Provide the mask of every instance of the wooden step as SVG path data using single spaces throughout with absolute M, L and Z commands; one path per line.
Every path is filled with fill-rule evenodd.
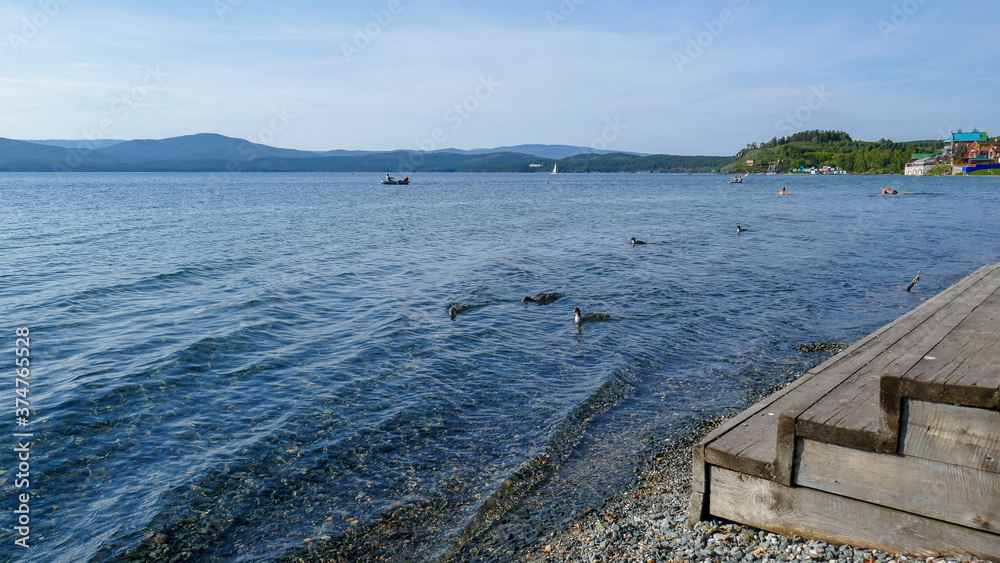
M 694 448 L 693 485 L 690 521 L 695 522 L 711 515 L 741 522 L 780 533 L 922 556 L 963 555 L 1000 559 L 1000 318 L 1000 264 L 980 269 L 912 311 L 885 326 L 716 429 Z
M 713 516 L 750 525 L 791 537 L 797 536 L 824 541 L 833 545 L 846 544 L 893 553 L 902 553 L 914 557 L 975 557 L 1000 561 L 1000 535 L 960 526 L 943 525 L 941 521 L 806 487 L 789 487 L 767 480 L 713 466 L 708 470 L 711 485 L 710 512 Z
M 901 388 L 893 397 L 891 385 L 885 389 L 890 393 L 883 396 L 883 376 L 889 376 L 890 380 L 909 381 L 917 372 L 913 370 L 929 357 L 947 357 L 952 361 L 961 362 L 952 351 L 941 350 L 941 356 L 933 356 L 941 347 L 956 346 L 956 336 L 981 321 L 975 311 L 985 311 L 1000 295 L 1000 271 L 997 266 L 984 268 L 916 309 L 910 318 L 904 317 L 891 324 L 875 339 L 868 341 L 869 352 L 851 365 L 839 366 L 843 382 L 796 416 L 795 435 L 820 441 L 874 451 L 895 452 L 898 446 L 898 425 L 899 399 L 909 391 Z M 968 340 L 961 337 L 962 346 L 969 346 Z M 997 336 L 995 332 L 990 335 L 995 344 Z M 971 369 L 971 363 L 965 362 L 966 368 Z M 978 359 L 965 357 L 973 362 Z
M 957 466 L 971 468 L 1000 474 L 1000 411 L 959 406 L 909 399 L 904 402 L 900 443 L 900 453 L 905 456 L 947 463 Z M 993 497 L 1000 497 L 1000 491 L 994 491 Z

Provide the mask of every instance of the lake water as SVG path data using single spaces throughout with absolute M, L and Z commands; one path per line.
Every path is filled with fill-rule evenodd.
M 0 561 L 167 561 L 187 551 L 189 560 L 251 561 L 293 559 L 303 554 L 375 549 L 400 561 L 424 561 L 472 541 L 531 488 L 570 515 L 598 502 L 627 481 L 636 459 L 709 417 L 737 409 L 753 393 L 781 383 L 826 358 L 798 349 L 806 342 L 850 343 L 904 313 L 984 264 L 1000 262 L 1000 180 L 992 178 L 755 176 L 738 186 L 717 175 L 418 174 L 410 186 L 379 186 L 379 174 L 81 174 L 0 174 L 4 212 L 0 320 L 7 350 L 2 417 L 8 430 L 0 462 Z M 15 545 L 18 505 L 16 433 L 30 433 L 30 552 Z M 25 426 L 15 425 L 15 327 L 30 328 L 30 415 Z M 572 308 L 612 315 L 611 321 L 574 326 Z M 559 292 L 560 300 L 542 307 L 519 299 L 541 291 Z M 447 311 L 455 302 L 469 307 L 452 321 Z M 904 290 L 919 269 L 922 279 L 909 294 Z M 882 184 L 908 194 L 882 197 Z M 632 235 L 649 243 L 630 247 Z

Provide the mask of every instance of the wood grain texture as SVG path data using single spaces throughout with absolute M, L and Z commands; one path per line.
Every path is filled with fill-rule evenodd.
M 990 267 L 977 271 L 914 311 L 922 314 L 902 318 L 892 324 L 874 341 L 870 341 L 864 357 L 865 363 L 843 379 L 843 383 L 830 391 L 797 417 L 796 434 L 817 440 L 876 451 L 893 452 L 897 450 L 898 426 L 898 409 L 891 406 L 900 399 L 887 395 L 881 380 L 884 374 L 906 374 L 927 357 L 933 357 L 932 350 L 942 346 L 957 346 L 956 339 L 960 339 L 961 345 L 968 346 L 970 340 L 955 332 L 977 312 L 991 309 L 983 305 L 1000 290 L 1000 268 Z M 978 349 L 990 348 L 984 343 L 991 338 L 995 344 L 998 334 L 988 334 Z M 905 380 L 900 390 L 904 395 L 909 389 Z M 935 385 L 944 386 L 944 382 L 936 380 Z
M 1000 290 L 997 290 L 974 311 L 941 342 L 928 352 L 904 373 L 904 385 L 901 391 L 905 396 L 940 402 L 977 407 L 997 409 L 1000 405 L 1000 304 Z
M 703 444 L 698 444 L 693 448 L 692 465 L 692 490 L 688 516 L 689 526 L 693 526 L 698 522 L 708 517 L 708 499 L 709 491 L 707 486 L 708 476 L 708 467 L 705 462 L 704 453 L 705 448 Z
M 804 487 L 790 487 L 713 466 L 710 470 L 710 511 L 712 515 L 753 526 L 791 537 L 797 536 L 824 541 L 833 545 L 847 544 L 915 557 L 970 556 L 995 560 L 1000 559 L 1000 536 L 915 515 Z
M 901 436 L 901 453 L 905 455 L 948 463 L 971 468 L 1000 473 L 1000 411 L 966 407 L 909 399 L 904 402 L 903 429 Z M 1000 491 L 995 491 L 994 496 L 1000 497 Z
M 782 533 L 921 556 L 973 556 L 1000 560 L 1000 275 L 1000 264 L 984 267 L 810 371 L 799 380 L 751 407 L 709 435 L 694 449 L 691 523 L 711 515 Z
M 993 533 L 1000 533 L 1000 474 L 921 458 L 876 453 L 808 440 L 801 440 L 797 467 L 796 485 L 816 489 L 878 505 Z

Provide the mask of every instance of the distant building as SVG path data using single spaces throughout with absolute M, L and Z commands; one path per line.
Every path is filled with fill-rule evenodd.
M 978 164 L 988 164 L 997 163 L 1000 155 L 1000 142 L 977 141 L 970 144 L 967 149 L 968 162 L 973 165 Z
M 754 159 L 747 159 L 746 162 L 746 166 L 751 168 L 753 167 L 755 163 Z
M 944 140 L 944 147 L 942 151 L 942 156 L 951 159 L 953 165 L 961 164 L 966 157 L 969 145 L 973 143 L 988 141 L 988 135 L 984 132 L 980 132 L 975 129 L 971 132 L 953 132 L 950 137 Z
M 953 172 L 957 172 L 968 173 L 980 170 L 995 169 L 1000 168 L 1000 142 L 996 141 L 974 141 L 962 147 L 962 153 L 954 155 L 953 164 Z
M 844 175 L 848 174 L 848 172 L 836 166 L 828 165 L 821 167 L 817 170 L 812 172 L 813 174 L 834 175 Z
M 965 169 L 1000 163 L 1000 143 L 989 141 L 988 134 L 975 129 L 971 132 L 964 132 L 960 130 L 951 134 L 944 142 L 944 147 L 940 152 L 934 155 L 922 153 L 911 154 L 912 159 L 905 167 L 904 174 L 909 175 L 923 175 L 936 166 L 943 164 L 952 165 L 952 173 L 962 173 Z
M 904 174 L 916 176 L 924 175 L 936 166 L 938 165 L 938 157 L 928 155 L 927 157 L 913 160 L 905 165 Z

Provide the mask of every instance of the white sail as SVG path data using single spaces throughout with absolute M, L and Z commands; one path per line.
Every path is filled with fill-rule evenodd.
M 557 164 L 554 164 L 553 171 L 552 170 L 551 174 L 556 174 L 558 173 L 557 168 Z

